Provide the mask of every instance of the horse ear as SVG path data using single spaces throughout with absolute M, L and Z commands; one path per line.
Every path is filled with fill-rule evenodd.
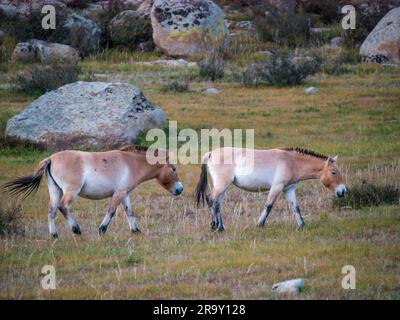
M 328 165 L 329 164 L 335 164 L 337 160 L 338 157 L 336 156 L 334 157 L 328 157 L 326 164 Z

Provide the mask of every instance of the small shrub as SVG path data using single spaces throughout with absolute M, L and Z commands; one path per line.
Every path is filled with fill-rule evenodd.
M 357 48 L 342 48 L 338 50 L 340 51 L 335 50 L 334 54 L 327 53 L 323 54 L 325 56 L 321 59 L 325 62 L 321 66 L 321 71 L 327 74 L 332 75 L 336 75 L 345 74 L 350 72 L 349 65 L 358 64 L 361 60 Z
M 224 74 L 225 67 L 224 56 L 226 55 L 227 47 L 225 41 L 220 41 L 222 42 L 216 44 L 213 48 L 209 50 L 204 59 L 199 62 L 198 61 L 199 73 L 200 78 L 213 81 L 223 78 Z
M 46 150 L 45 146 L 41 144 L 33 142 L 33 141 L 21 139 L 13 137 L 9 137 L 2 135 L 0 137 L 0 148 L 1 150 L 8 149 L 22 149 L 32 151 L 42 151 Z
M 332 207 L 335 208 L 350 207 L 353 209 L 359 209 L 363 207 L 367 207 L 376 206 L 387 204 L 399 204 L 400 196 L 400 189 L 392 185 L 386 185 L 380 186 L 364 181 L 363 183 L 354 186 L 349 189 L 349 191 L 344 198 L 334 198 L 332 201 Z
M 320 65 L 320 59 L 316 56 L 313 58 L 295 58 L 287 51 L 283 50 L 271 55 L 265 62 L 252 64 L 242 73 L 242 83 L 247 86 L 255 86 L 264 84 L 278 86 L 285 86 L 298 85 L 304 82 L 305 79 L 310 75 L 316 73 Z
M 0 206 L 0 237 L 15 235 L 24 235 L 24 230 L 21 223 L 22 210 L 20 205 L 16 204 L 7 208 Z
M 161 87 L 161 91 L 166 92 L 173 92 L 178 93 L 187 92 L 189 89 L 189 83 L 186 81 L 177 80 L 173 79 L 175 80 L 171 80 L 164 84 L 162 88 Z
M 52 65 L 34 65 L 27 69 L 16 73 L 12 78 L 12 83 L 19 89 L 30 92 L 38 92 L 43 93 L 47 91 L 56 89 L 63 85 L 77 81 L 80 70 L 78 66 L 65 64 L 54 64 Z
M 143 262 L 143 257 L 133 254 L 129 255 L 125 260 L 126 264 L 129 265 L 135 265 L 139 264 Z
M 307 44 L 311 34 L 311 19 L 308 14 L 301 12 L 284 12 L 277 10 L 270 10 L 268 15 L 258 16 L 255 19 L 256 30 L 262 41 L 271 41 L 277 44 L 287 46 L 294 46 L 305 45 Z

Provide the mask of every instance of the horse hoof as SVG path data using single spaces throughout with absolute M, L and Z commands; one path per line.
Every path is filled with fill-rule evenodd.
M 103 226 L 103 225 L 99 227 L 99 235 L 102 236 L 107 230 L 107 226 Z
M 58 235 L 56 232 L 55 234 L 51 234 L 52 239 L 58 239 Z
M 225 230 L 224 227 L 225 226 L 218 226 L 217 231 L 221 232 Z
M 72 228 L 72 232 L 77 235 L 81 235 L 81 233 L 80 226 L 78 225 L 74 225 Z
M 264 227 L 264 222 L 258 222 L 257 225 L 257 227 L 261 228 Z
M 138 228 L 134 229 L 133 230 L 132 228 L 131 233 L 137 233 L 135 234 L 141 233 L 141 230 Z
M 301 230 L 305 227 L 305 223 L 304 222 L 302 223 L 299 225 L 298 224 L 298 229 Z
M 215 222 L 211 222 L 210 225 L 210 226 L 212 230 L 216 230 L 217 228 L 217 224 Z

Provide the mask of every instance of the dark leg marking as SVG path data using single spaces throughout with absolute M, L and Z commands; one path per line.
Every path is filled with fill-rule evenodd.
M 265 224 L 265 222 L 268 216 L 272 209 L 273 205 L 271 203 L 269 206 L 268 204 L 265 208 L 266 212 L 265 217 L 262 221 L 261 224 L 257 225 L 260 227 L 263 227 Z
M 295 211 L 296 221 L 299 227 L 303 228 L 305 224 L 303 219 L 301 215 L 301 211 L 299 206 L 298 205 L 295 207 Z

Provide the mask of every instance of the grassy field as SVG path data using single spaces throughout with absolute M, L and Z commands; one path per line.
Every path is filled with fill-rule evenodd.
M 23 205 L 21 220 L 25 229 L 25 236 L 8 236 L 0 239 L 0 298 L 106 298 L 139 299 L 152 298 L 315 299 L 400 299 L 400 217 L 398 205 L 373 207 L 360 210 L 332 209 L 331 195 L 316 181 L 300 184 L 298 195 L 306 223 L 304 230 L 297 230 L 293 216 L 283 198 L 279 200 L 263 229 L 255 227 L 267 195 L 247 193 L 234 188 L 229 189 L 223 208 L 223 215 L 226 231 L 222 233 L 210 231 L 208 210 L 194 206 L 193 192 L 199 176 L 198 166 L 179 166 L 178 170 L 185 187 L 184 194 L 174 199 L 153 181 L 139 187 L 133 194 L 132 204 L 142 230 L 140 235 L 131 235 L 124 214 L 119 210 L 104 237 L 98 238 L 97 230 L 107 208 L 107 201 L 78 200 L 73 208 L 76 219 L 82 229 L 82 237 L 73 236 L 62 216 L 57 217 L 59 240 L 49 240 L 47 224 L 47 189 L 44 182 L 36 196 L 28 199 Z M 228 82 L 209 83 L 196 80 L 196 71 L 124 64 L 104 58 L 82 62 L 82 69 L 98 80 L 128 82 L 138 86 L 151 101 L 164 109 L 169 120 L 177 120 L 179 128 L 254 128 L 256 148 L 302 146 L 322 153 L 339 156 L 339 165 L 346 174 L 349 187 L 365 180 L 380 184 L 390 183 L 400 187 L 400 73 L 398 68 L 359 65 L 350 67 L 347 74 L 335 77 L 319 74 L 308 81 L 307 85 L 316 85 L 321 91 L 315 95 L 304 95 L 304 86 L 285 88 L 248 88 Z M 30 174 L 37 161 L 50 153 L 16 148 L 3 148 L 0 152 L 0 184 L 18 175 Z M 4 130 L 8 118 L 19 111 L 36 97 L 13 91 L 7 84 L 0 86 L 0 130 Z M 271 292 L 272 283 L 298 277 L 305 278 L 305 290 L 297 296 L 279 296 Z M 191 79 L 189 92 L 167 93 L 162 90 L 162 82 L 171 77 Z M 41 288 L 41 269 L 46 263 L 56 267 L 57 289 L 48 291 Z M 344 290 L 341 286 L 343 275 L 340 271 L 344 265 L 352 265 L 356 268 L 357 290 Z M 0 200 L 3 209 L 11 206 L 16 202 L 2 192 Z M 200 90 L 211 86 L 219 88 L 221 92 L 216 95 L 203 95 Z

